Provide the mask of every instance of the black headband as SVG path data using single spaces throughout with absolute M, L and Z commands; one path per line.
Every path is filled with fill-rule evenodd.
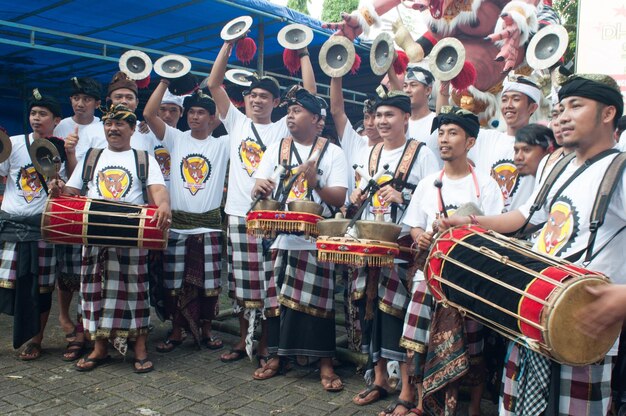
M 440 128 L 440 126 L 448 124 L 454 124 L 459 126 L 471 137 L 477 138 L 480 128 L 479 120 L 476 115 L 466 110 L 456 107 L 445 106 L 441 108 L 440 113 L 433 121 L 431 129 L 431 133 Z
M 37 106 L 46 108 L 52 113 L 54 117 L 62 117 L 62 112 L 61 107 L 59 103 L 54 97 L 46 95 L 41 94 L 37 88 L 35 88 L 28 102 L 28 108 L 29 112 L 33 107 Z
M 71 77 L 71 85 L 70 96 L 78 94 L 84 94 L 92 97 L 96 100 L 100 100 L 101 98 L 102 87 L 100 83 L 92 78 L 84 77 Z
M 321 103 L 318 98 L 305 89 L 298 86 L 294 86 L 286 93 L 281 105 L 285 105 L 289 106 L 294 105 L 300 105 L 307 110 L 314 114 L 322 116 L 322 108 Z
M 243 93 L 244 96 L 250 94 L 253 89 L 258 88 L 265 90 L 271 93 L 275 99 L 280 97 L 280 87 L 278 82 L 275 78 L 268 76 L 259 77 L 253 74 L 245 78 L 251 83 L 247 89 Z
M 381 106 L 392 106 L 398 108 L 402 111 L 406 113 L 411 113 L 411 104 L 410 97 L 405 93 L 401 91 L 388 91 L 384 86 L 380 85 L 376 90 L 378 97 L 374 105 L 374 110 L 376 110 Z
M 615 106 L 617 111 L 615 122 L 623 115 L 624 107 L 623 97 L 615 80 L 611 77 L 607 75 L 597 74 L 576 74 L 569 77 L 562 85 L 558 94 L 560 101 L 567 97 L 576 96 L 591 99 L 610 106 Z
M 214 100 L 208 95 L 204 93 L 200 90 L 198 90 L 191 95 L 186 97 L 185 98 L 183 104 L 184 109 L 187 110 L 192 107 L 198 107 L 206 109 L 211 115 L 215 114 L 216 106 Z

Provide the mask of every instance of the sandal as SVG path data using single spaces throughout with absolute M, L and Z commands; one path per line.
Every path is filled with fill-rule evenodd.
M 172 351 L 178 346 L 180 346 L 183 342 L 183 340 L 175 340 L 168 338 L 167 338 L 155 347 L 156 351 L 160 353 L 168 353 Z
M 19 359 L 23 361 L 31 361 L 40 358 L 42 352 L 41 343 L 29 342 L 24 349 L 19 353 Z
M 373 384 L 362 391 L 355 396 L 352 401 L 355 404 L 360 406 L 365 405 L 371 404 L 384 399 L 388 396 L 388 391 L 384 387 Z M 370 400 L 366 400 L 373 392 L 378 393 Z M 358 401 L 359 398 L 363 401 Z
M 413 410 L 416 406 L 414 403 L 397 398 L 394 402 L 387 406 L 383 411 L 384 412 L 379 413 L 379 416 L 387 416 L 395 413 L 395 411 L 399 405 L 407 409 L 407 411 L 405 415 L 411 411 L 412 408 Z
M 65 338 L 68 342 L 71 340 L 75 339 L 77 335 L 76 327 L 74 327 L 74 329 L 72 332 L 65 334 Z
M 246 357 L 247 355 L 246 351 L 244 350 L 237 349 L 231 348 L 228 353 L 224 354 L 220 357 L 220 360 L 225 363 L 233 362 L 238 361 Z
M 325 391 L 330 392 L 338 392 L 343 390 L 344 388 L 343 384 L 340 378 L 340 377 L 335 374 L 331 374 L 333 375 L 321 375 L 321 383 Z M 336 387 L 332 384 L 337 381 L 339 381 L 340 385 Z
M 74 361 L 81 357 L 85 349 L 85 345 L 84 341 L 70 341 L 67 345 L 65 350 L 63 354 L 62 360 L 67 362 Z
M 413 408 L 409 410 L 409 412 L 405 415 L 408 416 L 421 416 L 424 414 L 422 409 L 414 408 Z M 472 415 L 475 416 L 477 415 Z
M 140 374 L 147 373 L 148 373 L 154 370 L 154 366 L 150 359 L 147 357 L 143 359 L 135 359 L 133 363 L 133 367 L 134 373 Z M 148 367 L 144 367 L 142 366 L 147 363 L 151 363 Z M 136 364 L 140 364 L 141 368 L 137 368 Z
M 217 350 L 223 348 L 223 341 L 219 338 L 211 336 L 202 339 L 201 344 L 212 350 Z
M 269 360 L 270 359 L 270 355 L 263 355 L 257 354 L 257 358 L 258 362 L 257 368 L 261 368 L 265 366 Z M 263 360 L 263 364 L 262 362 Z
M 255 371 L 252 376 L 256 380 L 266 380 L 276 376 L 276 375 L 283 374 L 283 361 L 278 357 L 274 356 L 274 357 L 269 358 L 265 365 Z M 272 366 L 273 360 L 278 360 L 278 366 Z
M 83 372 L 89 372 L 102 365 L 110 361 L 112 356 L 108 355 L 102 358 L 91 358 L 87 355 L 81 359 L 83 360 L 76 362 L 75 367 L 76 371 Z M 84 364 L 89 364 L 86 366 L 80 366 L 81 362 Z

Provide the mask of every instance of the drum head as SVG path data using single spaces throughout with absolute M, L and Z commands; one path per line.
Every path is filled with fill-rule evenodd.
M 581 332 L 578 328 L 575 314 L 582 307 L 593 301 L 595 297 L 586 291 L 586 287 L 605 284 L 609 284 L 606 280 L 596 277 L 586 277 L 578 280 L 565 287 L 554 303 L 553 307 L 549 309 L 545 318 L 545 326 L 547 330 L 546 343 L 552 350 L 549 354 L 558 361 L 568 365 L 577 366 L 586 365 L 600 361 L 612 347 L 620 333 L 622 323 L 618 323 L 609 328 L 596 338 L 592 338 Z

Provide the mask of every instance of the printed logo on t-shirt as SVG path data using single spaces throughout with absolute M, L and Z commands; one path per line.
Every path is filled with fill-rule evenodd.
M 132 175 L 126 168 L 117 166 L 113 166 L 107 167 L 98 172 L 98 183 L 97 188 L 99 195 L 108 200 L 119 200 L 125 197 L 128 193 L 132 184 Z
M 302 200 L 306 199 L 308 191 L 308 185 L 307 181 L 304 177 L 304 175 L 299 175 L 293 184 L 288 195 L 287 202 L 290 202 L 296 200 Z M 286 178 L 283 186 L 287 186 L 290 180 L 297 172 L 297 167 L 290 170 L 290 174 Z
M 251 138 L 248 138 L 240 143 L 239 150 L 239 156 L 242 163 L 242 166 L 246 171 L 250 177 L 252 176 L 258 167 L 266 148 Z
M 385 214 L 389 211 L 390 201 L 384 201 L 380 194 L 380 191 L 378 191 L 373 195 L 370 211 L 373 214 Z M 380 185 L 389 182 L 394 179 L 392 173 L 385 173 L 378 179 L 377 183 Z
M 559 196 L 551 208 L 549 218 L 540 233 L 538 241 L 538 251 L 552 255 L 557 255 L 570 247 L 578 232 L 579 217 L 577 212 L 570 199 L 564 196 Z
M 200 190 L 205 188 L 205 183 L 209 178 L 211 174 L 211 164 L 205 157 L 199 154 L 190 154 L 182 159 L 180 167 L 181 169 L 181 174 L 184 184 L 184 188 L 188 189 L 193 196 Z
M 159 145 L 154 148 L 154 154 L 155 158 L 158 163 L 165 180 L 168 181 L 169 179 L 171 167 L 171 158 L 169 152 L 161 145 Z
M 27 203 L 31 203 L 35 198 L 40 198 L 44 195 L 42 193 L 43 187 L 41 181 L 32 163 L 20 168 L 20 173 L 16 181 L 18 195 L 22 196 Z
M 505 207 L 509 206 L 512 198 L 518 187 L 519 183 L 519 173 L 513 161 L 509 160 L 499 160 L 492 166 L 491 176 L 495 179 L 499 186 L 505 202 Z

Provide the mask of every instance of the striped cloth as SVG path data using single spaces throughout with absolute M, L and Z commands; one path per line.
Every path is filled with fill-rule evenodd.
M 186 241 L 190 238 L 196 238 L 202 240 L 204 248 L 204 284 L 205 296 L 214 296 L 218 295 L 221 287 L 221 261 L 222 233 L 217 231 L 200 234 L 195 234 L 191 235 L 172 232 L 170 234 L 167 248 L 164 252 L 164 280 L 163 284 L 168 291 L 176 290 L 180 290 L 182 286 L 185 268 L 186 250 Z
M 57 263 L 57 259 L 53 245 L 49 244 L 42 240 L 37 241 L 38 251 L 38 283 L 40 293 L 49 293 L 53 291 L 56 279 Z M 11 289 L 15 288 L 17 254 L 17 242 L 0 242 L 0 287 Z
M 265 277 L 263 265 L 263 251 L 262 240 L 247 234 L 245 218 L 231 215 L 228 220 L 228 255 L 229 295 L 238 306 L 246 308 L 263 308 L 265 296 Z
M 403 320 L 410 301 L 410 295 L 407 289 L 407 263 L 401 264 L 395 264 L 392 268 L 386 267 L 381 269 L 378 288 L 378 294 L 379 300 L 378 307 L 384 312 L 395 316 Z
M 334 273 L 333 266 L 327 263 L 318 263 L 316 250 L 278 250 L 274 266 L 274 273 L 279 291 L 279 301 L 281 305 L 318 317 L 327 318 L 334 316 Z
M 613 357 L 607 356 L 600 364 L 576 367 L 561 365 L 560 378 L 559 405 L 558 414 L 562 416 L 574 415 L 578 416 L 589 415 L 587 416 L 606 415 L 609 410 L 611 398 L 611 389 L 610 385 Z M 524 348 L 514 343 L 510 348 L 504 370 L 499 405 L 499 414 L 507 416 L 522 416 L 517 410 L 517 403 L 520 392 L 520 384 L 518 378 L 523 366 L 529 366 L 528 362 L 522 364 L 522 355 L 519 351 Z M 550 379 L 550 373 L 546 377 Z M 531 370 L 525 368 L 526 372 Z
M 117 337 L 134 339 L 139 335 L 147 333 L 150 322 L 149 284 L 147 272 L 148 250 L 133 248 L 115 248 L 83 247 L 83 266 L 81 272 L 81 287 L 83 318 L 83 324 L 88 339 Z
M 434 300 L 432 296 L 425 280 L 421 280 L 413 283 L 414 291 L 405 316 L 402 338 L 400 340 L 400 345 L 406 348 L 419 353 L 425 353 L 426 351 L 430 334 L 429 332 L 433 309 L 433 304 Z

